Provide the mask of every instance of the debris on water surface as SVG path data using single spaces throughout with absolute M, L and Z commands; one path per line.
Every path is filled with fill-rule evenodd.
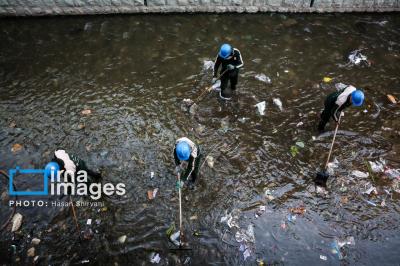
M 327 256 L 321 255 L 320 254 L 320 259 L 326 261 L 327 260 Z
M 330 77 L 324 77 L 323 80 L 323 82 L 328 83 L 332 81 L 333 79 Z
M 288 210 L 292 213 L 300 215 L 303 215 L 306 211 L 305 207 L 301 207 L 303 206 L 299 207 L 291 208 Z
M 299 153 L 298 147 L 293 145 L 290 147 L 290 152 L 293 158 L 294 157 Z
M 278 98 L 273 98 L 273 102 L 279 109 L 281 111 L 283 110 L 283 106 L 282 101 Z
M 300 121 L 300 122 L 296 124 L 296 127 L 302 126 L 304 123 Z
M 210 168 L 213 168 L 214 164 L 214 158 L 212 156 L 208 155 L 207 156 L 206 158 L 207 164 Z
M 305 146 L 304 142 L 300 141 L 299 141 L 295 143 L 296 145 L 297 146 L 301 148 L 304 148 Z
M 82 110 L 81 113 L 83 115 L 88 115 L 92 113 L 93 112 L 89 109 L 84 109 L 86 110 Z
M 366 178 L 370 175 L 368 173 L 356 170 L 353 170 L 351 174 L 359 178 Z
M 260 205 L 258 209 L 255 213 L 255 217 L 257 218 L 262 215 L 265 211 L 266 210 L 266 206 L 262 205 L 261 207 Z
M 151 254 L 150 261 L 152 264 L 158 264 L 160 262 L 161 258 L 159 254 L 160 253 L 156 253 L 154 252 Z
M 199 106 L 195 103 L 194 103 L 190 106 L 189 111 L 189 113 L 193 115 L 195 115 L 197 111 L 198 107 Z
M 125 242 L 127 238 L 127 236 L 125 235 L 123 235 L 118 238 L 118 242 L 122 244 L 125 243 Z
M 339 83 L 341 82 L 337 83 L 336 82 L 335 87 L 338 91 L 347 88 L 345 87 L 349 86 L 343 83 Z
M 384 170 L 385 164 L 386 164 L 384 160 L 382 159 L 379 160 L 381 161 L 374 161 L 376 162 L 370 161 L 368 161 L 369 164 L 371 168 L 372 172 L 376 173 L 383 172 Z
M 239 219 L 239 210 L 235 209 L 230 213 L 228 215 L 227 212 L 225 213 L 226 215 L 222 217 L 221 218 L 220 223 L 226 222 L 226 223 L 229 227 L 230 228 L 234 227 L 239 228 L 239 227 L 237 220 Z
M 267 102 L 263 101 L 258 103 L 254 106 L 257 107 L 258 112 L 260 115 L 264 115 L 265 113 L 266 103 Z
M 147 195 L 149 200 L 151 200 L 155 198 L 158 191 L 158 188 L 155 188 L 155 189 L 147 191 Z
M 396 104 L 397 103 L 396 99 L 393 95 L 389 94 L 388 93 L 387 97 L 389 101 L 393 104 Z
M 245 244 L 241 244 L 239 248 L 239 251 L 243 253 L 243 257 L 245 261 L 248 257 L 252 256 L 251 255 L 251 251 L 249 247 Z
M 387 168 L 384 172 L 386 176 L 390 178 L 391 179 L 400 179 L 400 169 L 395 169 Z
M 92 224 L 92 219 L 87 219 L 87 223 L 85 224 L 90 225 Z
M 28 257 L 34 257 L 35 255 L 35 248 L 34 247 L 30 247 L 32 248 L 28 249 L 27 254 Z
M 293 215 L 289 213 L 287 217 L 288 222 L 290 222 L 294 223 L 296 221 L 297 217 L 296 215 Z
M 14 232 L 19 230 L 22 224 L 22 222 L 23 216 L 19 213 L 17 213 L 13 216 L 12 221 L 12 225 L 11 232 Z
M 370 195 L 373 191 L 375 195 L 379 194 L 377 193 L 377 189 L 373 186 L 372 186 L 365 191 L 362 193 Z
M 355 65 L 359 65 L 364 62 L 365 63 L 368 65 L 370 65 L 370 63 L 367 58 L 366 56 L 361 53 L 361 50 L 354 50 L 349 54 L 348 58 L 350 62 L 351 63 Z
M 154 172 L 151 172 L 150 175 L 151 180 L 154 176 L 155 175 Z
M 203 63 L 203 70 L 209 70 L 214 68 L 214 62 L 210 60 L 204 60 Z
M 235 237 L 236 242 L 240 243 L 243 242 L 250 243 L 254 243 L 256 240 L 254 234 L 254 228 L 252 224 L 248 224 L 250 225 L 247 228 L 247 230 L 241 228 L 236 232 Z
M 186 98 L 182 100 L 184 101 L 183 102 L 187 105 L 188 105 L 188 106 L 193 104 L 194 103 L 193 100 L 189 99 L 190 98 Z
M 346 245 L 353 245 L 354 247 L 355 243 L 355 240 L 353 236 L 349 236 L 343 239 L 339 239 L 338 238 L 337 243 L 340 248 Z
M 31 242 L 33 245 L 39 245 L 41 241 L 41 240 L 37 238 L 33 238 Z
M 172 243 L 173 243 L 175 244 L 173 245 L 180 246 L 181 242 L 180 241 L 180 231 L 178 231 L 170 235 L 170 239 Z
M 23 147 L 21 144 L 15 143 L 17 144 L 13 144 L 11 150 L 14 154 L 15 153 L 21 150 Z
M 272 82 L 270 78 L 264 74 L 257 74 L 255 77 L 256 79 L 265 83 L 270 84 Z

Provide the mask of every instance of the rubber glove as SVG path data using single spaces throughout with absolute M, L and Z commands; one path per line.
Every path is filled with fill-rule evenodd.
M 228 70 L 231 70 L 235 69 L 235 66 L 231 64 L 228 64 L 227 66 Z

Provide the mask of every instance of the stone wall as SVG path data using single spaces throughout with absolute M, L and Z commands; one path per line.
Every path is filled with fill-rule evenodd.
M 226 12 L 250 13 L 261 12 L 377 12 L 400 11 L 400 0 L 297 0 L 0 0 L 0 16 L 30 16 L 63 15 L 98 14 L 135 13 L 156 13 L 179 12 L 211 12 L 215 13 Z M 313 1 L 313 7 L 310 6 Z

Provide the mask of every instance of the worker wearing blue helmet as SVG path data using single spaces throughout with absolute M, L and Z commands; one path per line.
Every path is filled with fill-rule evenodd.
M 325 101 L 325 107 L 323 111 L 320 116 L 321 120 L 318 126 L 318 129 L 320 132 L 324 131 L 325 126 L 329 121 L 331 117 L 338 123 L 342 111 L 346 108 L 352 105 L 358 107 L 363 105 L 364 99 L 364 94 L 361 90 L 357 90 L 354 86 L 349 85 L 338 91 L 332 93 L 328 95 Z
M 243 66 L 243 62 L 241 54 L 239 50 L 235 48 L 228 44 L 223 44 L 220 48 L 220 50 L 216 58 L 214 66 L 214 72 L 213 83 L 215 83 L 218 72 L 219 67 L 222 66 L 221 69 L 220 74 L 224 73 L 221 78 L 221 86 L 220 97 L 225 100 L 229 100 L 232 95 L 232 91 L 236 90 L 237 81 L 238 83 L 239 69 Z M 230 82 L 230 88 L 228 88 L 228 82 Z
M 181 177 L 181 181 L 186 181 L 190 176 L 189 182 L 189 186 L 192 188 L 199 174 L 201 154 L 199 145 L 197 145 L 192 141 L 186 137 L 182 137 L 177 140 L 175 144 L 174 152 L 174 156 L 176 168 L 176 174 L 180 173 L 182 167 L 184 169 L 184 173 Z

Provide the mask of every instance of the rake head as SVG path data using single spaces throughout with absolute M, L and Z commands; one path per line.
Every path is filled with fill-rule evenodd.
M 314 180 L 314 181 L 317 186 L 326 187 L 326 183 L 329 177 L 329 174 L 325 171 L 320 171 L 322 172 L 318 172 Z

